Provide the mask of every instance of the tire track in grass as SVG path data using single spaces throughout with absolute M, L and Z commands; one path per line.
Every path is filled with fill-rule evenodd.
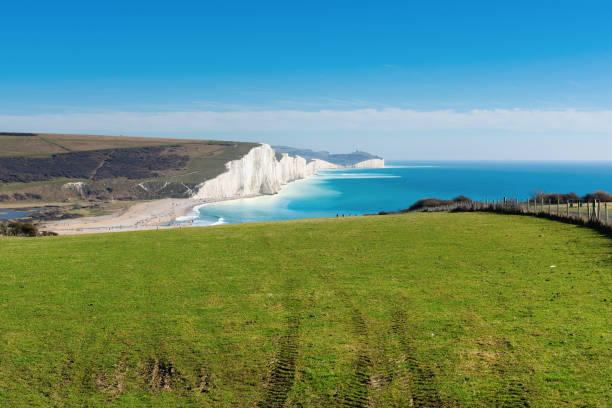
M 526 397 L 527 392 L 524 385 L 520 381 L 512 379 L 505 383 L 502 391 L 497 396 L 495 403 L 495 407 L 506 408 L 529 408 L 530 405 Z
M 407 317 L 403 311 L 398 310 L 393 313 L 391 328 L 399 343 L 405 356 L 405 363 L 410 373 L 411 377 L 408 382 L 412 396 L 412 402 L 411 406 L 416 407 L 438 408 L 445 406 L 438 394 L 435 375 L 431 369 L 418 362 L 414 348 L 406 334 L 408 331 Z
M 267 384 L 264 396 L 257 406 L 261 408 L 278 408 L 283 407 L 292 388 L 295 380 L 296 361 L 298 356 L 299 348 L 300 316 L 300 302 L 298 298 L 294 297 L 297 285 L 294 281 L 288 281 L 286 289 L 286 296 L 291 298 L 285 301 L 285 307 L 290 311 L 290 315 L 287 320 L 286 330 L 279 341 L 279 350 Z
M 494 397 L 494 401 L 493 402 L 494 406 L 502 408 L 528 408 L 531 406 L 527 398 L 527 389 L 521 381 L 513 377 L 511 373 L 500 367 L 498 367 L 498 372 L 506 379 L 497 392 Z
M 342 292 L 338 292 L 338 297 L 343 301 L 350 312 L 350 328 L 353 335 L 357 338 L 358 342 L 355 361 L 353 363 L 354 369 L 349 379 L 338 400 L 338 406 L 342 407 L 359 408 L 366 407 L 369 401 L 370 385 L 370 374 L 372 366 L 372 362 L 367 352 L 368 334 L 367 326 L 362 314 L 354 305 L 346 293 Z

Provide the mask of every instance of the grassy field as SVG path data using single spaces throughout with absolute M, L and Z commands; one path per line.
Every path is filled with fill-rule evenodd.
M 394 216 L 312 220 L 157 231 L 27 239 L 0 238 L 0 406 L 219 407 L 364 407 L 368 406 L 489 407 L 608 407 L 612 398 L 612 250 L 612 240 L 588 229 L 536 218 L 473 213 L 418 213 Z
M 83 151 L 103 149 L 168 145 L 186 142 L 185 140 L 177 139 L 111 136 L 72 134 L 35 134 L 31 136 L 14 135 L 10 134 L 0 134 L 0 157 L 5 156 L 18 156 L 33 157 L 44 156 L 75 151 Z

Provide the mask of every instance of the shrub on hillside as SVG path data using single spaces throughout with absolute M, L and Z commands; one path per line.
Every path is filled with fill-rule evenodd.
M 450 200 L 455 203 L 461 203 L 472 202 L 472 200 L 470 198 L 463 195 L 459 195 L 461 196 L 455 197 L 454 199 Z
M 564 194 L 554 193 L 542 193 L 544 192 L 536 194 L 534 198 L 538 203 L 543 201 L 546 203 L 550 201 L 552 203 L 556 203 L 558 202 L 564 204 L 570 201 L 580 201 L 580 197 L 576 193 L 572 192 Z
M 600 190 L 593 193 L 588 194 L 583 197 L 584 200 L 591 201 L 593 200 L 605 202 L 612 202 L 612 194 L 609 193 L 605 191 Z
M 539 192 L 532 197 L 538 202 L 542 201 L 546 203 L 550 202 L 555 203 L 560 202 L 558 203 L 564 204 L 568 202 L 589 201 L 595 200 L 605 202 L 612 202 L 612 194 L 608 193 L 609 192 L 599 190 L 593 193 L 586 194 L 582 197 L 578 196 L 576 193 L 572 192 L 564 194 L 554 193 L 549 193 Z
M 26 237 L 47 236 L 56 236 L 57 233 L 49 231 L 39 231 L 36 226 L 31 223 L 23 222 L 12 221 L 10 222 L 0 222 L 0 236 L 22 236 Z
M 460 203 L 465 203 L 473 201 L 465 196 L 461 195 L 451 200 L 445 200 L 434 198 L 421 199 L 415 203 L 407 209 L 400 210 L 400 212 L 408 212 L 413 211 L 424 210 L 429 208 L 433 208 Z
M 10 222 L 8 228 L 14 233 L 11 235 L 20 236 L 28 236 L 32 237 L 38 235 L 38 231 L 36 227 L 32 223 Z
M 438 207 L 444 205 L 449 201 L 433 198 L 420 199 L 407 209 L 400 210 L 400 212 L 404 212 L 420 210 L 428 208 Z

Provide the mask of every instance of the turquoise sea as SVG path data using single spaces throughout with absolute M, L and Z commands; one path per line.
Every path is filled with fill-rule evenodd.
M 286 185 L 279 194 L 204 205 L 196 209 L 192 215 L 184 220 L 193 220 L 194 225 L 205 225 L 337 216 L 335 214 L 358 215 L 383 211 L 393 211 L 406 208 L 419 199 L 432 197 L 447 199 L 462 195 L 478 200 L 508 197 L 525 199 L 535 192 L 575 192 L 580 195 L 599 190 L 612 191 L 612 162 L 413 162 L 397 161 L 388 163 L 384 169 L 342 169 L 321 171 L 318 175 Z

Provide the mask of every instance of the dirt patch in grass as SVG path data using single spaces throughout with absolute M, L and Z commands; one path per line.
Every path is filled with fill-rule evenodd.
M 102 393 L 113 396 L 117 396 L 123 393 L 125 389 L 125 382 L 128 370 L 124 362 L 120 361 L 113 366 L 114 370 L 112 374 L 103 374 L 96 377 L 95 384 Z
M 144 376 L 153 392 L 166 391 L 170 391 L 180 386 L 184 386 L 185 380 L 175 367 L 172 361 L 164 358 L 151 358 L 147 362 Z

